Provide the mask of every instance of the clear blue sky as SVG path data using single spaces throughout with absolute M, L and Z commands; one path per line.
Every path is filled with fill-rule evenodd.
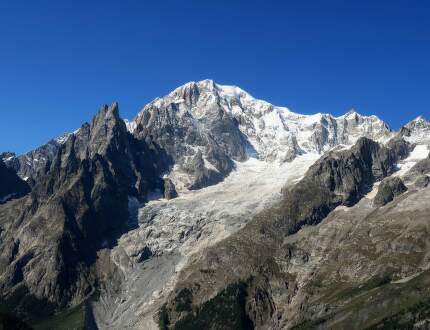
M 352 107 L 364 114 L 376 114 L 395 128 L 420 114 L 430 117 L 430 2 L 422 0 L 318 1 L 160 0 L 90 0 L 34 1 L 0 0 L 0 150 L 11 150 L 20 153 L 35 147 L 64 132 L 78 128 L 84 121 L 88 121 L 103 103 L 119 102 L 122 116 L 132 118 L 144 104 L 188 81 L 210 78 L 220 83 L 238 85 L 255 96 L 302 113 L 327 112 L 339 115 Z

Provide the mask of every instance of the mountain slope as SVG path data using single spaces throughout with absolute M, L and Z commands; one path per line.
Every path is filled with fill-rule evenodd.
M 342 307 L 350 302 L 341 299 L 334 305 L 324 295 L 312 294 L 318 271 L 327 277 L 327 289 L 337 290 L 337 266 L 348 263 L 338 246 L 346 249 L 380 221 L 386 223 L 393 235 L 397 233 L 397 221 L 391 226 L 385 214 L 401 219 L 404 205 L 397 204 L 404 196 L 424 197 L 429 181 L 427 120 L 418 118 L 396 133 L 375 116 L 362 116 L 353 111 L 337 118 L 327 114 L 301 115 L 256 99 L 238 87 L 221 85 L 209 80 L 189 83 L 150 103 L 130 122 L 120 119 L 117 103 L 103 108 L 78 130 L 24 155 L 2 154 L 9 172 L 32 190 L 0 205 L 0 311 L 15 314 L 32 324 L 56 324 L 68 318 L 103 329 L 121 328 L 156 329 L 159 315 L 164 327 L 178 328 L 182 326 L 216 328 L 233 324 L 243 328 L 286 328 L 322 322 L 323 327 L 344 316 Z M 412 259 L 408 271 L 402 271 L 394 261 L 393 281 L 412 273 L 411 268 L 421 266 Z M 344 280 L 345 285 L 355 290 L 371 278 L 351 271 L 361 278 Z M 366 265 L 373 267 L 373 260 L 359 259 L 351 247 L 352 260 L 359 261 L 363 271 Z M 426 217 L 426 207 L 408 200 L 414 212 Z M 346 210 L 355 216 L 346 220 L 338 216 Z M 348 229 L 360 225 L 360 236 Z M 372 281 L 383 273 L 372 270 Z M 324 259 L 324 255 L 331 255 L 334 263 Z M 382 259 L 387 266 L 391 260 Z
M 287 192 L 283 199 L 279 204 L 260 213 L 243 229 L 194 258 L 181 274 L 174 293 L 162 311 L 163 322 L 170 328 L 192 329 L 197 325 L 213 329 L 227 327 L 245 316 L 255 328 L 288 328 L 296 324 L 298 320 L 290 319 L 290 315 L 298 319 L 313 315 L 306 309 L 313 306 L 306 299 L 314 299 L 318 296 L 309 296 L 300 289 L 304 284 L 299 277 L 304 276 L 306 280 L 315 280 L 312 273 L 318 269 L 304 267 L 303 271 L 309 274 L 288 271 L 291 266 L 299 265 L 308 262 L 312 255 L 299 249 L 293 244 L 295 235 L 300 235 L 304 225 L 317 225 L 338 206 L 350 207 L 360 202 L 375 181 L 393 173 L 400 158 L 395 151 L 399 146 L 389 148 L 380 147 L 377 143 L 361 138 L 351 150 L 329 153 L 309 169 L 303 180 Z M 234 305 L 238 312 L 232 313 L 230 309 L 216 311 L 209 317 L 210 310 L 208 306 L 213 303 L 215 299 L 219 300 L 218 304 Z M 393 141 L 405 149 L 409 148 L 406 142 Z M 212 316 L 223 320 L 221 324 L 211 322 Z M 311 248 L 318 248 L 319 244 L 312 240 Z M 335 259 L 337 265 L 342 265 L 339 259 Z M 311 237 L 305 236 L 305 240 Z

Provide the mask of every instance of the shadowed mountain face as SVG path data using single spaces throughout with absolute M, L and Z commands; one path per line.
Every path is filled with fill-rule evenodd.
M 428 201 L 430 179 L 428 121 L 418 117 L 396 133 L 375 116 L 362 116 L 353 111 L 339 117 L 323 114 L 305 116 L 254 98 L 238 87 L 221 85 L 206 80 L 187 84 L 150 103 L 130 123 L 120 118 L 117 104 L 102 107 L 89 123 L 24 155 L 0 154 L 0 311 L 7 322 L 17 317 L 38 327 L 161 329 L 242 329 L 339 328 L 402 325 L 420 327 L 429 315 L 428 300 Z
M 4 164 L 2 160 L 0 160 L 0 204 L 4 203 L 11 199 L 20 197 L 24 195 L 30 191 L 30 188 L 27 183 L 20 178 L 13 170 L 9 168 Z
M 14 312 L 30 319 L 37 319 L 38 306 L 29 306 L 29 301 L 45 301 L 46 313 L 77 303 L 93 291 L 96 279 L 93 267 L 96 262 L 96 251 L 113 245 L 121 233 L 129 229 L 129 198 L 144 199 L 147 192 L 162 188 L 164 183 L 160 178 L 160 165 L 150 160 L 163 160 L 162 155 L 154 148 L 139 145 L 128 132 L 124 123 L 119 117 L 117 104 L 110 107 L 104 106 L 89 124 L 84 124 L 77 133 L 72 135 L 61 145 L 46 174 L 39 178 L 31 193 L 25 197 L 0 206 L 1 231 L 0 274 L 1 291 L 4 301 L 2 305 Z M 140 153 L 145 153 L 147 158 L 142 161 Z

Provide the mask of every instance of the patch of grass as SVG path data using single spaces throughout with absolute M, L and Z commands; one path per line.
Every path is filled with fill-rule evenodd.
M 168 318 L 168 314 L 167 310 L 166 305 L 163 305 L 160 310 L 158 316 L 159 329 L 162 330 L 168 330 L 169 319 Z
M 97 329 L 92 312 L 89 305 L 91 301 L 98 299 L 99 295 L 99 290 L 94 290 L 83 302 L 78 305 L 66 310 L 64 310 L 49 317 L 44 319 L 44 320 L 34 324 L 33 326 L 35 330 L 70 330 Z
M 406 308 L 395 315 L 385 318 L 376 324 L 371 326 L 366 329 L 370 330 L 379 330 L 402 329 L 410 329 L 414 327 L 414 324 L 427 319 L 430 319 L 430 299 L 420 302 L 412 307 Z
M 0 312 L 16 316 L 17 318 L 21 319 L 30 324 L 34 323 L 46 316 L 54 313 L 55 309 L 55 305 L 45 300 L 41 300 L 30 294 L 28 290 L 25 286 L 21 286 L 11 294 L 7 296 L 0 299 Z
M 92 328 L 93 323 L 92 315 L 89 308 L 87 308 L 87 303 L 98 295 L 96 290 L 82 303 L 72 308 L 58 312 L 55 305 L 45 300 L 39 299 L 30 294 L 28 290 L 25 286 L 21 286 L 10 295 L 0 300 L 0 314 L 9 315 L 23 321 L 36 330 L 70 330 L 87 329 Z
M 67 310 L 54 315 L 48 319 L 40 323 L 33 325 L 34 329 L 37 330 L 78 330 L 85 329 L 85 304 L 82 304 Z
M 363 284 L 359 285 L 343 284 L 343 285 L 339 283 L 336 287 L 338 287 L 338 289 L 328 296 L 328 301 L 334 302 L 352 298 L 362 293 L 367 292 L 375 288 L 378 288 L 391 282 L 391 277 L 388 275 L 382 275 L 378 276 L 372 278 Z
M 354 325 L 353 329 L 411 329 L 415 323 L 430 319 L 430 272 L 428 271 L 404 283 L 392 283 L 389 276 L 384 275 L 373 278 L 359 286 L 354 287 L 351 283 L 333 282 L 328 284 L 325 290 L 326 294 L 314 301 L 315 305 L 328 305 L 332 307 L 331 311 L 317 319 L 312 319 L 312 314 L 300 324 L 293 329 L 310 329 L 319 327 L 333 329 L 347 329 Z
M 181 290 L 175 298 L 176 313 L 177 312 L 190 312 L 192 307 L 191 308 L 192 300 L 192 294 L 190 290 L 186 288 Z
M 385 324 L 390 330 L 397 322 L 402 330 L 401 321 L 405 323 L 406 329 L 410 325 L 407 321 L 407 314 L 415 308 L 419 308 L 426 309 L 428 298 L 430 294 L 430 273 L 426 272 L 405 283 L 391 283 L 380 286 L 368 291 L 364 291 L 361 295 L 357 296 L 343 306 L 336 314 L 344 315 L 348 316 L 330 327 L 334 329 L 342 329 L 348 324 L 356 324 L 360 329 L 380 327 L 384 328 Z M 398 316 L 403 315 L 403 318 Z

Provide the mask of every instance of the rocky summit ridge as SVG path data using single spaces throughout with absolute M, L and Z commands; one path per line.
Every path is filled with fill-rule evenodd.
M 396 132 L 376 116 L 363 116 L 352 110 L 338 117 L 327 114 L 302 115 L 257 99 L 238 87 L 218 84 L 211 80 L 188 83 L 149 103 L 130 121 L 120 118 L 118 103 L 102 107 L 93 118 L 78 129 L 23 155 L 4 152 L 0 158 L 0 176 L 3 185 L 0 190 L 0 320 L 18 318 L 39 328 L 51 328 L 57 324 L 92 329 L 231 329 L 343 328 L 354 323 L 356 329 L 391 324 L 423 325 L 430 311 L 427 307 L 428 257 L 427 219 L 430 212 L 426 203 L 429 181 L 430 122 L 422 117 L 416 118 Z M 404 301 L 395 300 L 396 294 L 404 294 Z
M 125 120 L 128 131 L 139 140 L 145 140 L 147 144 L 153 143 L 164 149 L 172 162 L 169 174 L 177 189 L 196 189 L 219 182 L 234 169 L 234 162 L 254 157 L 265 161 L 282 163 L 291 161 L 299 155 L 307 153 L 322 153 L 338 145 L 353 145 L 359 137 L 365 136 L 380 142 L 386 142 L 394 134 L 387 124 L 375 116 L 363 116 L 354 111 L 350 111 L 343 116 L 335 117 L 329 114 L 302 115 L 292 112 L 288 108 L 275 106 L 265 101 L 256 99 L 239 87 L 216 84 L 212 79 L 197 82 L 190 82 L 176 89 L 164 97 L 158 98 L 146 105 L 133 121 Z M 45 145 L 22 156 L 5 158 L 6 164 L 16 170 L 21 177 L 27 180 L 36 176 L 38 171 L 51 161 L 59 145 L 65 142 L 71 133 L 50 141 Z

